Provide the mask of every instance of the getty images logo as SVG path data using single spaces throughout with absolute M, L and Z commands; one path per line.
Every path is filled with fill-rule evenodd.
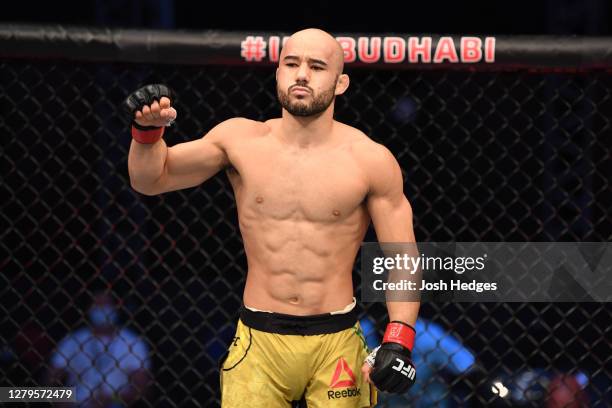
M 412 380 L 414 380 L 416 375 L 415 368 L 411 365 L 410 364 L 406 366 L 404 361 L 398 358 L 396 358 L 397 363 L 398 362 L 397 366 L 392 366 L 391 368 L 401 373 L 407 377 Z

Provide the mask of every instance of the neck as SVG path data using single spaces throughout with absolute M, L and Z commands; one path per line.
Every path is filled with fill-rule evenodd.
M 318 145 L 329 141 L 333 125 L 333 102 L 325 111 L 320 114 L 306 117 L 294 116 L 284 109 L 282 111 L 281 127 L 284 141 L 285 140 L 300 147 L 308 147 Z

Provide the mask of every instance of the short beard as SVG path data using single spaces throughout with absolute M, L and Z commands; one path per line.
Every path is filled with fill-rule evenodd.
M 312 102 L 309 104 L 301 100 L 291 102 L 289 91 L 284 93 L 277 85 L 277 95 L 281 106 L 291 114 L 295 116 L 305 117 L 317 115 L 325 111 L 335 99 L 335 91 L 336 83 L 333 86 L 317 95 L 312 94 L 313 98 Z

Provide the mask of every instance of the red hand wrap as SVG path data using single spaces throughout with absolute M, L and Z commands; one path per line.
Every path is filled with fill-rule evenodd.
M 384 335 L 382 343 L 387 343 L 391 342 L 400 344 L 405 347 L 412 351 L 416 332 L 414 328 L 407 324 L 400 322 L 395 322 L 395 321 L 388 324 Z
M 146 144 L 150 144 L 154 143 L 158 141 L 162 138 L 165 128 L 161 127 L 156 129 L 146 130 L 142 130 L 135 128 L 137 127 L 132 126 L 131 130 L 131 134 L 134 140 L 140 143 Z

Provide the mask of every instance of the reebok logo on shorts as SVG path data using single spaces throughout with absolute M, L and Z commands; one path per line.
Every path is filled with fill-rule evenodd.
M 355 386 L 355 377 L 352 371 L 343 357 L 339 357 L 332 379 L 330 383 L 330 388 L 337 388 L 350 387 Z M 343 376 L 344 373 L 347 376 Z M 341 379 L 342 376 L 345 379 Z
M 330 388 L 333 390 L 328 390 L 328 399 L 344 398 L 349 397 L 356 397 L 361 395 L 359 388 L 356 388 L 356 381 L 353 372 L 344 358 L 339 358 L 330 383 Z M 335 391 L 332 389 L 343 388 L 347 387 L 355 387 L 339 391 L 340 390 Z
M 361 396 L 360 389 L 358 388 L 351 388 L 340 391 L 338 391 L 328 390 L 328 399 L 336 399 L 350 397 L 357 397 Z

